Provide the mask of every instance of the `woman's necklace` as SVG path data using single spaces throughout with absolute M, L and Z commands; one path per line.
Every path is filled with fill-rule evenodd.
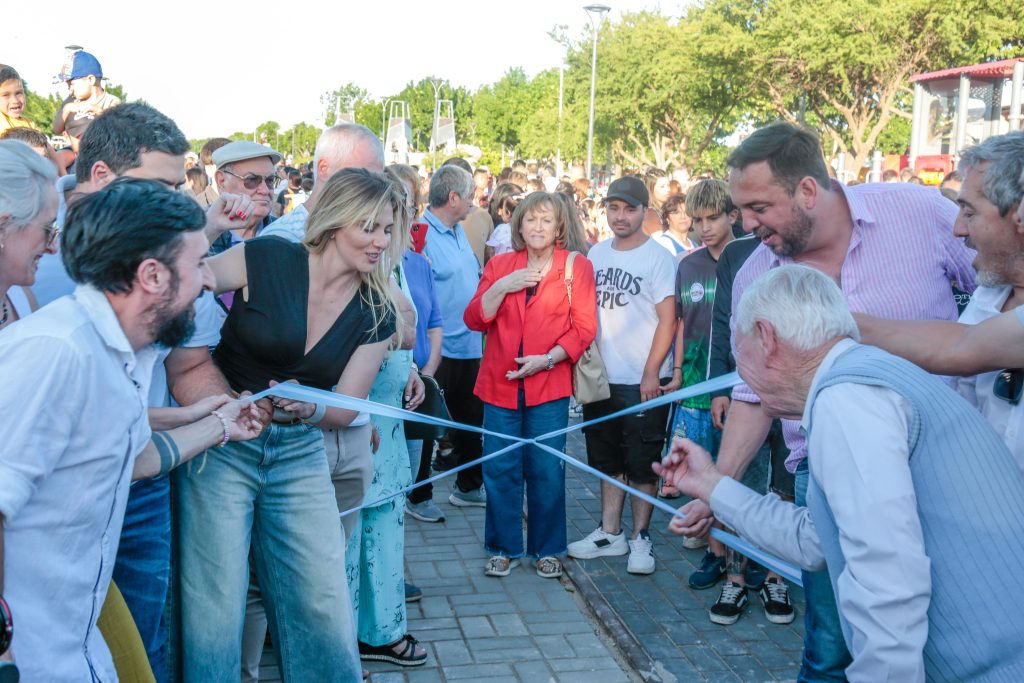
M 552 251 L 544 262 L 544 263 L 539 266 L 531 262 L 529 255 L 528 256 L 528 266 L 532 268 L 534 267 L 538 268 L 539 271 L 543 273 L 544 269 L 547 268 L 552 261 L 554 255 L 554 251 Z

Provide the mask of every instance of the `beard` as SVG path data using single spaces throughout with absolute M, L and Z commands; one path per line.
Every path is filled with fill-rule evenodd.
M 183 308 L 178 310 L 173 310 L 174 302 L 177 298 L 179 286 L 179 280 L 176 273 L 172 273 L 172 278 L 170 290 L 167 295 L 160 303 L 153 307 L 152 319 L 150 330 L 155 342 L 167 348 L 176 348 L 192 337 L 195 331 L 195 312 L 194 301 Z
M 795 205 L 792 210 L 792 220 L 787 227 L 788 234 L 784 235 L 779 232 L 760 226 L 753 231 L 756 237 L 761 240 L 774 233 L 779 236 L 780 245 L 771 248 L 776 255 L 784 257 L 792 257 L 805 251 L 813 233 L 813 224 L 809 216 Z

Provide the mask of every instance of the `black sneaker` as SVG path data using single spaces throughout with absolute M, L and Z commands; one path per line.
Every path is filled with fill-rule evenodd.
M 435 456 L 432 465 L 433 470 L 437 472 L 445 472 L 452 469 L 457 466 L 457 458 L 453 452 L 443 453 L 439 451 Z
M 408 603 L 419 601 L 423 596 L 422 590 L 418 587 L 405 581 L 404 585 L 405 587 L 405 602 Z
M 759 593 L 764 606 L 764 613 L 767 620 L 776 624 L 788 624 L 794 621 L 795 612 L 788 595 L 788 589 L 782 579 L 773 577 L 765 581 Z
M 721 593 L 717 601 L 709 610 L 711 622 L 722 625 L 730 625 L 736 622 L 748 603 L 746 587 L 727 580 L 723 585 Z

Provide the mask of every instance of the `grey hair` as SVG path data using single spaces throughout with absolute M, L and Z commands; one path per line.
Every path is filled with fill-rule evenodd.
M 57 178 L 56 170 L 51 162 L 42 157 L 26 144 L 17 140 L 0 140 L 0 215 L 9 215 L 12 226 L 16 229 L 24 227 L 31 223 L 42 210 L 47 199 L 55 193 L 55 185 Z
M 1001 217 L 1005 217 L 1012 207 L 1020 202 L 1024 191 L 1024 131 L 1017 131 L 1003 135 L 991 137 L 982 142 L 967 149 L 962 153 L 958 168 L 963 175 L 985 162 L 989 164 L 985 171 L 982 183 L 982 191 L 985 197 L 996 206 Z
M 428 200 L 430 207 L 435 208 L 447 204 L 451 193 L 454 192 L 463 198 L 471 198 L 475 188 L 472 175 L 456 165 L 443 165 L 434 172 L 430 182 Z
M 363 125 L 352 123 L 341 123 L 325 130 L 318 139 L 314 152 L 314 166 L 323 158 L 327 159 L 332 171 L 336 172 L 346 165 L 346 160 L 350 158 L 359 145 L 368 145 L 373 152 L 381 170 L 384 168 L 384 150 L 379 138 L 369 129 Z
M 859 330 L 851 314 L 840 289 L 831 279 L 818 270 L 803 265 L 784 265 L 770 270 L 759 277 L 744 292 L 735 312 L 737 333 L 751 335 L 758 320 L 771 324 L 779 340 L 800 351 L 815 349 L 838 337 L 849 337 L 856 341 L 860 339 Z

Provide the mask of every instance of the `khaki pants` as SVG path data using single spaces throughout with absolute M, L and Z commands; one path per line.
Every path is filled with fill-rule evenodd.
M 371 448 L 371 422 L 360 426 L 336 430 L 324 430 L 324 437 L 328 466 L 334 487 L 339 513 L 362 505 L 373 476 L 373 464 Z M 361 515 L 356 512 L 342 518 L 346 544 L 351 537 L 353 530 Z

